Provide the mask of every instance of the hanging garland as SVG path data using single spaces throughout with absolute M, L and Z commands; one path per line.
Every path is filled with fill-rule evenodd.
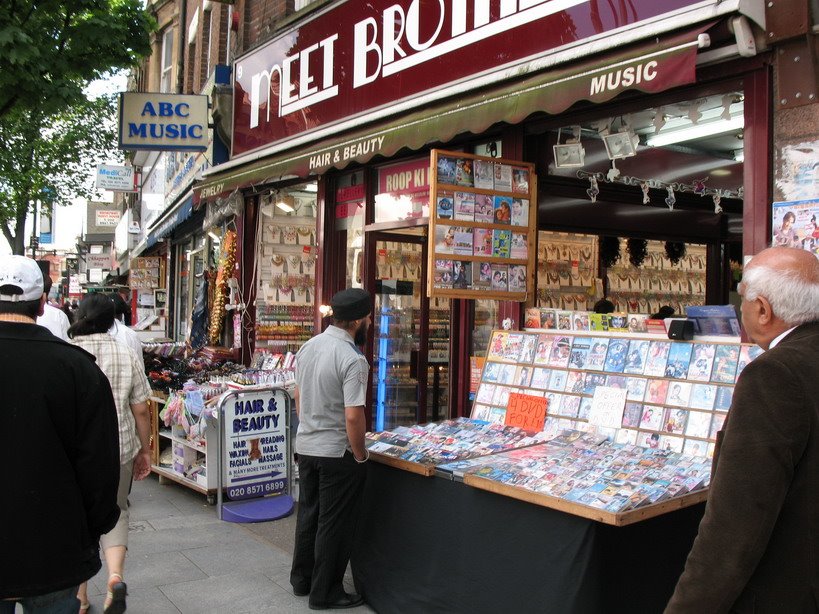
M 619 237 L 602 236 L 600 242 L 600 252 L 602 265 L 607 268 L 613 267 L 621 258 L 620 247 L 620 241 Z
M 664 245 L 666 256 L 673 265 L 677 265 L 686 255 L 687 248 L 685 243 L 681 242 L 666 241 Z
M 226 302 L 228 298 L 228 279 L 233 276 L 236 256 L 236 231 L 229 230 L 224 235 L 214 290 L 214 300 L 208 333 L 208 343 L 215 346 L 220 340 L 226 313 Z
M 627 248 L 629 255 L 629 262 L 635 267 L 639 268 L 645 260 L 648 254 L 648 245 L 647 240 L 641 239 L 627 239 Z

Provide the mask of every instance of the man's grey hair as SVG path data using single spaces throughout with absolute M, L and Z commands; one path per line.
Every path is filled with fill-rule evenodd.
M 744 299 L 751 301 L 763 295 L 770 303 L 774 314 L 790 326 L 795 326 L 806 323 L 819 320 L 819 283 L 805 279 L 804 275 L 800 275 L 798 271 L 782 271 L 763 265 L 750 267 L 743 272 L 742 282 L 744 289 Z

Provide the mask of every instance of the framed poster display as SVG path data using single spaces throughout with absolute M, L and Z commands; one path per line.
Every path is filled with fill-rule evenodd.
M 536 178 L 534 165 L 522 162 L 440 150 L 431 150 L 428 291 L 429 297 L 472 298 L 524 301 L 531 297 L 534 290 L 536 226 Z

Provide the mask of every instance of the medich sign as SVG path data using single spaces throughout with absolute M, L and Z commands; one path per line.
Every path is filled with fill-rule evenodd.
M 690 0 L 632 0 L 626 4 L 587 0 L 373 0 L 366 2 L 340 2 L 235 62 L 233 156 L 239 155 L 331 125 L 401 103 L 416 107 L 440 96 L 461 93 L 504 78 L 511 78 L 529 62 L 583 42 L 587 42 L 703 3 Z M 619 77 L 624 80 L 652 79 L 653 69 L 649 64 Z M 596 88 L 611 87 L 615 84 L 598 80 Z

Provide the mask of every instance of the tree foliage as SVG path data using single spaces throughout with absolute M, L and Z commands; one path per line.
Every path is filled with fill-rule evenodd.
M 112 69 L 134 67 L 141 57 L 150 54 L 150 35 L 155 27 L 154 19 L 143 9 L 141 0 L 1 0 L 0 5 L 0 122 L 15 109 L 35 110 L 48 115 L 84 99 L 83 88 L 91 81 L 99 78 Z
M 116 147 L 116 102 L 112 96 L 103 96 L 93 100 L 83 99 L 57 113 L 48 115 L 37 109 L 15 109 L 0 120 L 0 229 L 15 254 L 23 254 L 26 217 L 38 200 L 42 203 L 68 204 L 75 197 L 91 198 L 93 190 L 92 178 L 96 165 L 109 159 Z

